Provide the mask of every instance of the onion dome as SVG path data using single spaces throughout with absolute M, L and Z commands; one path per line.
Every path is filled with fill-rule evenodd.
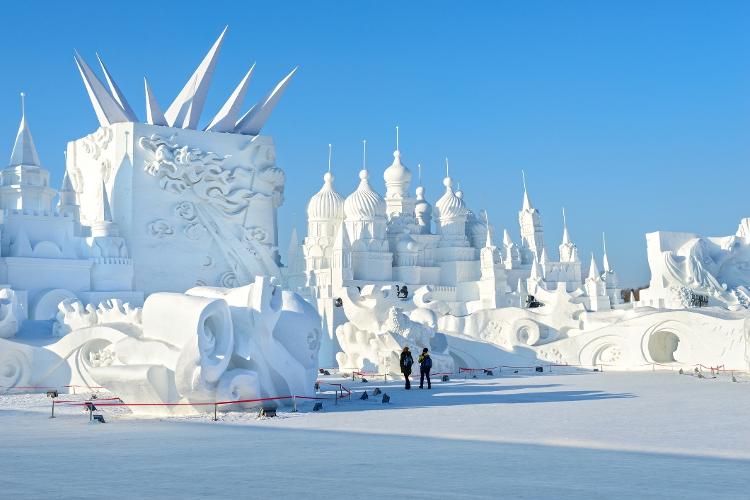
M 394 158 L 393 162 L 384 172 L 383 176 L 386 187 L 386 197 L 399 197 L 403 198 L 408 196 L 408 190 L 412 177 L 411 171 L 401 163 L 400 156 L 400 151 L 396 150 L 393 154 Z
M 437 212 L 440 219 L 447 219 L 467 216 L 468 211 L 462 199 L 455 194 L 452 188 L 452 181 L 450 177 L 446 177 L 443 182 L 444 186 L 446 187 L 446 191 L 436 203 Z
M 429 202 L 427 202 L 424 195 L 425 191 L 424 187 L 420 186 L 416 188 L 416 195 L 417 201 L 414 209 L 416 218 L 424 220 L 430 220 L 432 213 L 432 207 Z
M 333 188 L 334 175 L 330 172 L 326 172 L 323 178 L 324 182 L 323 187 L 310 200 L 307 207 L 307 215 L 309 220 L 330 220 L 341 219 L 343 215 L 344 198 Z
M 413 253 L 418 252 L 419 248 L 419 244 L 410 236 L 408 229 L 403 232 L 398 241 L 396 245 L 396 253 Z
M 344 206 L 345 219 L 352 220 L 372 219 L 386 216 L 386 205 L 384 199 L 370 187 L 368 180 L 368 174 L 367 170 L 361 170 L 359 174 L 360 183 L 356 190 L 345 199 Z

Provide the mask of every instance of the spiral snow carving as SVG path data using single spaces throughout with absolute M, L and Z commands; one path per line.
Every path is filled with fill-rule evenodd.
M 173 293 L 157 293 L 149 296 L 144 305 L 143 318 L 144 337 L 165 342 L 178 348 L 180 353 L 175 370 L 175 382 L 179 393 L 185 396 L 203 394 L 217 383 L 228 367 L 234 347 L 234 334 L 231 316 L 226 302 L 222 300 L 196 297 Z
M 514 342 L 519 345 L 535 346 L 539 343 L 541 336 L 539 324 L 532 320 L 528 319 L 518 319 L 513 324 L 511 331 L 514 332 Z
M 32 362 L 28 354 L 19 348 L 14 348 L 13 343 L 9 342 L 0 342 L 0 392 L 4 392 L 9 388 L 17 386 L 25 386 L 29 384 Z

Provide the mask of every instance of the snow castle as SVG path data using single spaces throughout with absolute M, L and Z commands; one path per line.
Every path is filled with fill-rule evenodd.
M 309 199 L 307 236 L 301 244 L 294 232 L 284 271 L 286 283 L 314 304 L 324 321 L 320 364 L 349 369 L 398 372 L 397 354 L 403 346 L 426 347 L 446 358 L 442 368 L 490 366 L 509 353 L 525 363 L 553 363 L 635 369 L 661 364 L 707 364 L 747 368 L 750 358 L 746 325 L 750 280 L 748 272 L 750 232 L 744 218 L 735 237 L 701 239 L 698 235 L 658 232 L 647 235 L 649 262 L 652 272 L 651 286 L 625 303 L 617 275 L 608 258 L 605 243 L 601 269 L 592 253 L 586 274 L 563 211 L 563 237 L 554 256 L 545 245 L 541 215 L 532 203 L 524 180 L 522 204 L 518 214 L 520 240 L 516 244 L 507 229 L 503 231 L 502 243 L 495 244 L 494 231 L 486 217 L 470 209 L 463 192 L 455 187 L 447 167 L 441 195 L 432 206 L 421 183 L 411 192 L 412 172 L 404 165 L 398 145 L 391 164 L 382 171 L 387 193 L 382 197 L 370 185 L 370 171 L 361 169 L 358 188 L 345 198 L 335 190 L 331 169 L 323 175 L 323 187 Z M 456 339 L 468 336 L 479 343 L 472 343 Z

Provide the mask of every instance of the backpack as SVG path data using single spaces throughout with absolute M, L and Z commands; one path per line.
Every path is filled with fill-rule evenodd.
M 423 362 L 423 368 L 428 369 L 430 369 L 432 366 L 432 361 L 430 356 L 426 356 L 426 357 Z
M 413 365 L 413 360 L 412 355 L 408 354 L 402 358 L 402 362 L 401 363 L 403 368 L 409 368 Z

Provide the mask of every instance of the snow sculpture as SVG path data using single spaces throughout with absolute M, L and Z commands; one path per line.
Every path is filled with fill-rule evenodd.
M 734 310 L 750 307 L 750 234 L 748 230 L 750 219 L 742 219 L 735 235 L 724 237 L 701 237 L 695 234 L 687 233 L 655 232 L 646 235 L 649 264 L 652 274 L 649 286 L 641 295 L 641 304 L 659 307 L 674 308 L 697 307 L 701 305 L 717 305 Z
M 160 291 L 183 292 L 191 287 L 204 285 L 230 287 L 251 283 L 255 276 L 280 276 L 276 221 L 278 208 L 283 202 L 285 174 L 276 164 L 274 143 L 270 137 L 258 135 L 292 78 L 294 70 L 244 115 L 240 114 L 253 69 L 248 72 L 204 131 L 197 128 L 225 34 L 224 30 L 177 97 L 163 114 L 149 85 L 145 83 L 148 123 L 140 123 L 104 65 L 105 85 L 77 53 L 76 63 L 101 127 L 95 133 L 67 144 L 67 170 L 80 205 L 81 220 L 86 225 L 102 211 L 100 191 L 111 193 L 111 213 L 129 247 L 131 258 L 137 262 L 132 279 L 136 288 L 147 294 Z
M 339 326 L 336 331 L 337 340 L 342 349 L 336 356 L 340 368 L 367 372 L 386 373 L 400 377 L 399 357 L 403 347 L 409 346 L 413 353 L 419 353 L 425 347 L 430 349 L 433 362 L 433 373 L 454 372 L 455 365 L 442 335 L 437 333 L 434 313 L 426 309 L 415 309 L 408 315 L 395 305 L 391 288 L 370 286 L 363 288 L 361 292 L 354 287 L 346 288 L 343 297 L 343 307 L 350 321 Z
M 311 395 L 317 374 L 317 360 L 321 334 L 319 317 L 313 308 L 297 295 L 282 290 L 268 278 L 259 277 L 252 284 L 234 289 L 199 287 L 182 294 L 165 292 L 150 294 L 141 310 L 116 301 L 101 305 L 97 310 L 72 301 L 61 302 L 56 329 L 62 337 L 55 342 L 41 347 L 0 339 L 0 385 L 7 387 L 18 385 L 84 385 L 106 387 L 128 403 L 189 403 L 185 406 L 133 406 L 134 413 L 153 415 L 212 410 L 212 407 L 188 404 L 217 401 L 230 401 L 273 396 Z
M 0 338 L 9 338 L 14 336 L 18 332 L 21 315 L 19 308 L 20 306 L 15 292 L 10 288 L 0 288 Z

